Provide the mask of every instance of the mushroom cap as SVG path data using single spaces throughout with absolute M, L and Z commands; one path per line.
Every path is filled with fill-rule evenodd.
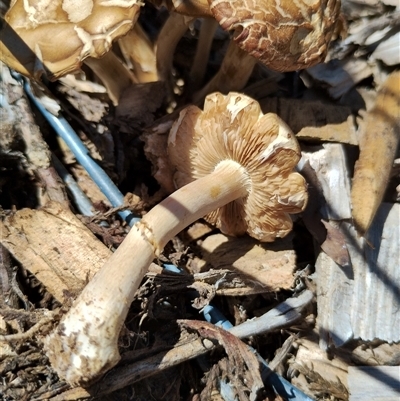
M 340 0 L 245 0 L 233 0 L 229 1 L 209 0 L 211 11 L 224 30 L 236 30 L 234 41 L 243 49 L 269 67 L 278 71 L 291 71 L 306 68 L 321 62 L 325 59 L 329 44 L 335 31 L 340 9 Z
M 14 0 L 4 19 L 8 25 L 3 30 L 3 39 L 0 43 L 0 59 L 10 67 L 28 76 L 39 77 L 44 73 L 48 74 L 49 79 L 54 79 L 75 71 L 79 70 L 83 60 L 88 57 L 99 58 L 110 50 L 113 40 L 127 33 L 132 27 L 137 18 L 141 4 L 139 0 L 32 0 L 28 2 L 24 0 Z
M 174 179 L 176 187 L 180 187 L 213 172 L 218 163 L 224 160 L 233 160 L 243 166 L 251 180 L 251 187 L 246 198 L 238 199 L 214 211 L 205 218 L 220 229 L 224 234 L 238 236 L 246 233 L 261 241 L 273 241 L 277 237 L 283 237 L 289 233 L 292 227 L 292 220 L 289 213 L 298 213 L 305 209 L 307 201 L 306 182 L 301 175 L 293 171 L 301 156 L 299 145 L 294 135 L 286 124 L 274 113 L 263 114 L 257 101 L 243 94 L 232 92 L 225 96 L 219 93 L 210 94 L 206 98 L 203 112 L 196 106 L 190 106 L 183 110 L 171 129 L 168 140 L 168 151 L 171 163 L 175 170 Z

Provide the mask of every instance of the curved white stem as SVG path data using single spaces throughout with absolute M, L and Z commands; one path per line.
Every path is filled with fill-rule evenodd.
M 152 260 L 163 248 L 170 239 L 191 223 L 214 210 L 234 200 L 247 195 L 249 179 L 245 169 L 233 161 L 227 160 L 219 163 L 214 172 L 179 189 L 151 210 L 142 220 L 133 227 L 121 245 L 84 289 L 56 330 L 46 340 L 47 353 L 53 367 L 59 375 L 74 385 L 84 385 L 92 381 L 116 364 L 120 357 L 118 351 L 118 336 L 136 292 Z

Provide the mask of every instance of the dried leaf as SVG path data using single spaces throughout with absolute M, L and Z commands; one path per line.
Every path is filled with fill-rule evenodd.
M 206 322 L 183 320 L 182 323 L 187 329 L 195 330 L 201 337 L 212 341 L 216 341 L 224 348 L 228 358 L 226 369 L 223 373 L 228 379 L 237 394 L 240 401 L 255 400 L 259 391 L 264 387 L 260 374 L 260 370 L 259 363 L 255 355 L 248 346 L 235 336 L 226 331 Z
M 349 252 L 346 243 L 346 237 L 339 229 L 335 227 L 330 223 L 323 220 L 322 221 L 327 231 L 327 235 L 325 241 L 321 245 L 322 250 L 327 254 L 339 265 L 345 268 L 351 267 L 351 262 Z
M 352 213 L 355 225 L 360 234 L 365 234 L 370 226 L 377 210 L 382 201 L 387 186 L 400 137 L 400 71 L 396 71 L 389 76 L 378 93 L 375 105 L 367 114 L 361 126 L 360 135 L 360 156 L 355 167 L 351 196 L 353 210 Z

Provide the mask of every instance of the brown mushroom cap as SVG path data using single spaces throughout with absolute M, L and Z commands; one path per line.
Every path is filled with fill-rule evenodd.
M 224 30 L 235 30 L 240 32 L 235 34 L 234 40 L 240 47 L 269 67 L 279 71 L 292 71 L 312 66 L 325 59 L 329 43 L 335 30 L 335 26 L 340 10 L 340 0 L 300 0 L 296 1 L 290 0 L 234 0 L 230 1 L 208 0 L 213 14 Z
M 232 92 L 226 96 L 219 93 L 214 93 L 206 97 L 203 112 L 197 106 L 190 106 L 182 111 L 179 118 L 172 127 L 169 137 L 168 150 L 172 166 L 176 169 L 174 177 L 177 188 L 211 173 L 221 161 L 232 160 L 244 167 L 250 178 L 251 184 L 246 198 L 236 200 L 208 215 L 207 220 L 216 225 L 226 234 L 238 236 L 246 233 L 262 241 L 272 241 L 289 233 L 292 227 L 292 221 L 288 213 L 298 213 L 305 209 L 307 198 L 306 184 L 304 178 L 293 170 L 300 158 L 300 150 L 296 138 L 288 127 L 277 115 L 270 113 L 264 115 L 256 101 L 242 94 Z
M 99 58 L 110 50 L 113 40 L 127 33 L 132 27 L 137 18 L 141 3 L 137 0 L 41 0 L 15 0 L 8 11 L 5 18 L 8 25 L 3 31 L 4 38 L 0 44 L 0 57 L 8 66 L 26 75 L 38 77 L 44 72 L 48 73 L 50 79 L 54 79 L 79 69 L 83 60 L 88 57 Z

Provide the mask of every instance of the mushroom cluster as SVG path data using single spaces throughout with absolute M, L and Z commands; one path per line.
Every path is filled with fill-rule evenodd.
M 188 28 L 188 24 L 196 18 L 204 18 L 193 70 L 189 75 L 192 88 L 199 89 L 203 80 L 208 53 L 218 23 L 226 31 L 233 32 L 233 38 L 218 73 L 194 98 L 195 102 L 203 100 L 206 95 L 214 91 L 228 92 L 242 89 L 250 76 L 254 66 L 258 60 L 274 70 L 289 71 L 306 68 L 323 61 L 334 33 L 340 10 L 340 0 L 256 0 L 234 0 L 230 1 L 208 0 L 190 0 L 186 1 L 166 0 L 146 0 L 157 7 L 166 6 L 170 12 L 170 16 L 161 30 L 154 46 L 140 26 L 134 28 L 141 7 L 144 3 L 139 0 L 35 0 L 13 0 L 6 15 L 0 42 L 0 57 L 7 65 L 23 74 L 37 79 L 44 73 L 52 80 L 79 70 L 83 61 L 97 74 L 107 88 L 113 103 L 117 104 L 122 91 L 133 82 L 164 81 L 172 98 L 172 66 L 175 47 Z M 113 41 L 120 39 L 120 49 L 127 62 L 123 64 L 110 49 Z M 137 71 L 137 77 L 129 70 L 128 65 Z
M 286 236 L 293 225 L 289 214 L 303 211 L 307 201 L 306 184 L 304 178 L 293 170 L 300 157 L 300 151 L 296 138 L 287 126 L 274 114 L 263 114 L 258 103 L 243 94 L 231 93 L 226 96 L 216 93 L 207 97 L 203 112 L 195 106 L 190 106 L 183 110 L 171 129 L 168 149 L 175 171 L 175 182 L 180 188 L 147 213 L 140 222 L 136 223 L 120 246 L 84 289 L 57 328 L 46 340 L 47 353 L 51 363 L 59 375 L 74 385 L 87 385 L 116 364 L 120 358 L 117 345 L 119 333 L 126 317 L 129 307 L 152 260 L 159 254 L 170 239 L 191 223 L 204 216 L 216 224 L 227 234 L 236 235 L 248 234 L 262 241 L 272 241 L 276 238 Z

